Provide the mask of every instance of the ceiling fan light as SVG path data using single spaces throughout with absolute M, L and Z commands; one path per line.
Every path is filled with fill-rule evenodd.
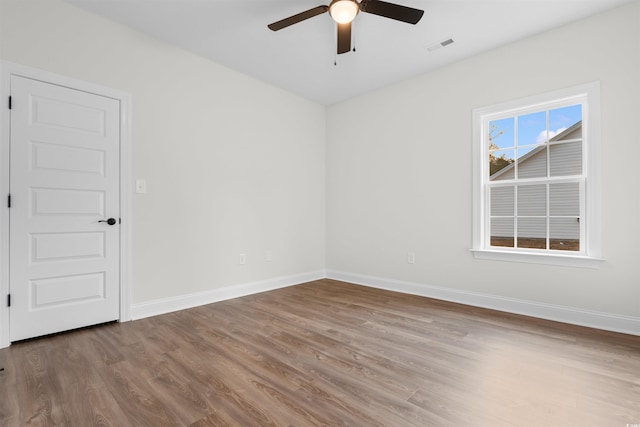
M 335 21 L 340 24 L 344 24 L 352 22 L 354 18 L 355 18 L 359 11 L 359 5 L 353 0 L 333 0 L 329 7 L 330 14 Z

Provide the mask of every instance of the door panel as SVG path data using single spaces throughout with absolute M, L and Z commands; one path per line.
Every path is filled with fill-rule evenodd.
M 30 283 L 31 288 L 30 292 L 33 297 L 31 304 L 32 309 L 36 310 L 44 308 L 51 308 L 55 306 L 67 306 L 71 301 L 75 303 L 92 300 L 96 301 L 104 299 L 105 295 L 105 278 L 104 273 L 93 273 L 89 274 L 32 280 Z
M 99 191 L 41 188 L 31 188 L 32 218 L 37 219 L 41 218 L 45 222 L 51 219 L 45 217 L 50 216 L 105 216 L 105 191 Z
M 83 258 L 105 258 L 105 232 L 93 232 L 89 233 L 83 232 L 69 232 L 65 233 L 35 233 L 31 234 L 32 238 L 31 253 L 31 263 L 54 261 L 73 261 Z
M 111 226 L 101 220 L 120 217 L 119 195 L 120 103 L 114 99 L 22 77 L 11 76 L 12 109 L 11 114 L 11 182 L 12 206 L 10 210 L 10 290 L 12 297 L 10 312 L 10 340 L 14 341 L 119 319 L 120 286 L 120 237 L 119 222 Z
M 32 146 L 33 150 L 33 162 L 31 166 L 32 170 L 55 170 L 62 173 L 66 172 L 70 172 L 74 174 L 81 173 L 92 174 L 104 176 L 105 166 L 105 157 L 103 151 L 90 149 L 66 147 L 61 145 L 49 144 L 34 142 Z
M 30 120 L 32 126 L 38 126 L 44 129 L 53 127 L 58 129 L 79 132 L 84 132 L 101 136 L 105 136 L 105 111 L 99 108 L 95 108 L 85 105 L 75 104 L 73 100 L 52 99 L 34 94 L 30 98 L 30 102 L 31 109 Z

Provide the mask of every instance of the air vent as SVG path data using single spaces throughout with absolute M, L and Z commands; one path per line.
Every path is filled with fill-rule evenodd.
M 445 47 L 454 43 L 453 39 L 450 38 L 448 39 L 432 45 L 428 46 L 427 49 L 430 52 L 432 52 L 439 49 L 443 47 Z

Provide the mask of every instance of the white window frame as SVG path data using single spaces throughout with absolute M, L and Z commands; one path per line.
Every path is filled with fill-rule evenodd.
M 484 259 L 577 267 L 597 268 L 602 264 L 601 242 L 601 178 L 600 155 L 600 85 L 598 81 L 499 104 L 473 109 L 473 246 L 471 250 L 475 258 Z M 583 104 L 583 140 L 582 155 L 583 173 L 582 178 L 568 178 L 569 181 L 580 182 L 583 201 L 580 213 L 581 225 L 580 242 L 581 248 L 580 252 L 557 251 L 535 249 L 490 247 L 489 233 L 488 164 L 489 148 L 485 138 L 488 133 L 488 123 L 495 119 L 523 114 L 526 110 L 533 111 L 546 110 L 550 104 L 567 104 L 579 102 Z

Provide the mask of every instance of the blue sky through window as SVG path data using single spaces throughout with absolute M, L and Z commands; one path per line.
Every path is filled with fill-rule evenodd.
M 489 123 L 490 129 L 490 133 L 493 143 L 500 149 L 513 149 L 516 145 L 516 141 L 519 147 L 526 146 L 530 146 L 529 149 L 518 149 L 518 155 L 520 156 L 533 149 L 535 145 L 543 144 L 547 141 L 579 121 L 582 120 L 582 105 L 578 104 L 548 111 L 549 127 L 547 130 L 547 112 L 543 111 L 529 114 L 492 121 Z M 517 140 L 515 134 L 516 124 L 517 122 Z

